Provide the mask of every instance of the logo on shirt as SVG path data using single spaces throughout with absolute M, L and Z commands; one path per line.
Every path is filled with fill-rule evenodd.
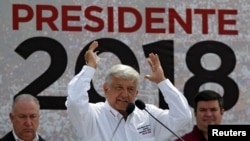
M 143 126 L 137 128 L 137 129 L 139 133 L 139 134 L 144 135 L 150 134 L 152 131 L 151 130 L 151 126 L 149 125 L 145 125 Z

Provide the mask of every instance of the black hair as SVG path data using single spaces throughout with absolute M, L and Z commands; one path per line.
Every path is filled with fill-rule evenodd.
M 195 97 L 194 100 L 194 109 L 196 112 L 197 108 L 197 103 L 200 101 L 206 101 L 217 100 L 221 109 L 223 109 L 223 97 L 218 93 L 214 91 L 208 90 L 203 90 L 205 91 L 198 92 Z

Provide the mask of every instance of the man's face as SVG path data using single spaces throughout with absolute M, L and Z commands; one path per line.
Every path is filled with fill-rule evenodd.
M 35 136 L 39 123 L 39 108 L 37 104 L 33 101 L 32 101 L 18 100 L 15 105 L 12 113 L 10 113 L 10 118 L 13 125 L 13 128 L 16 134 L 20 139 L 25 140 L 31 140 L 35 138 Z
M 197 112 L 195 114 L 197 125 L 199 129 L 205 132 L 207 132 L 208 128 L 208 125 L 213 125 L 220 124 L 221 122 L 222 116 L 224 112 L 224 110 L 220 108 L 219 104 L 217 100 L 213 100 L 209 101 L 199 101 L 197 104 Z
M 121 113 L 125 114 L 126 112 L 126 108 L 128 104 L 129 103 L 133 103 L 138 93 L 138 91 L 135 80 L 125 80 L 120 78 L 114 77 L 113 77 L 111 81 L 111 83 L 109 87 L 108 84 L 104 84 L 103 87 L 106 97 L 109 103 L 113 108 L 117 110 Z

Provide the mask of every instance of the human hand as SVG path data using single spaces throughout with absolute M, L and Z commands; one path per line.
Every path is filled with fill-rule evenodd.
M 150 74 L 145 75 L 145 78 L 148 79 L 153 82 L 158 83 L 166 79 L 164 75 L 164 71 L 163 71 L 159 58 L 160 57 L 156 54 L 150 53 L 149 55 L 148 62 L 151 68 L 152 73 Z
M 84 56 L 86 62 L 86 66 L 87 65 L 91 67 L 95 68 L 97 67 L 99 58 L 94 51 L 98 46 L 98 42 L 97 41 L 93 41 L 90 45 L 89 49 L 87 51 Z

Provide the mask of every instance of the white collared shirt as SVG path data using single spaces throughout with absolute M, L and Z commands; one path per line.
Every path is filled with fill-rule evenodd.
M 13 135 L 15 139 L 15 141 L 25 141 L 21 139 L 16 135 L 16 134 L 14 130 L 12 130 Z M 39 137 L 37 133 L 36 134 L 36 135 L 34 139 L 31 141 L 39 141 Z
M 120 113 L 111 107 L 108 102 L 88 103 L 89 99 L 87 91 L 90 89 L 90 82 L 95 72 L 95 69 L 87 66 L 84 66 L 80 73 L 73 78 L 68 85 L 68 95 L 66 103 L 67 110 L 69 118 L 78 133 L 81 137 L 83 141 L 110 141 L 113 135 L 115 129 L 119 122 L 122 117 Z M 173 134 L 160 124 L 145 111 L 145 110 L 136 109 L 128 116 L 126 122 L 123 118 L 117 129 L 112 140 L 113 141 L 166 141 Z M 165 100 L 168 104 L 169 110 L 167 109 L 163 110 L 154 105 L 150 104 L 146 104 L 147 110 L 165 125 L 173 131 L 177 131 L 181 129 L 189 122 L 191 122 L 191 111 L 186 99 L 172 84 L 168 79 L 159 83 L 158 86 L 163 94 Z

